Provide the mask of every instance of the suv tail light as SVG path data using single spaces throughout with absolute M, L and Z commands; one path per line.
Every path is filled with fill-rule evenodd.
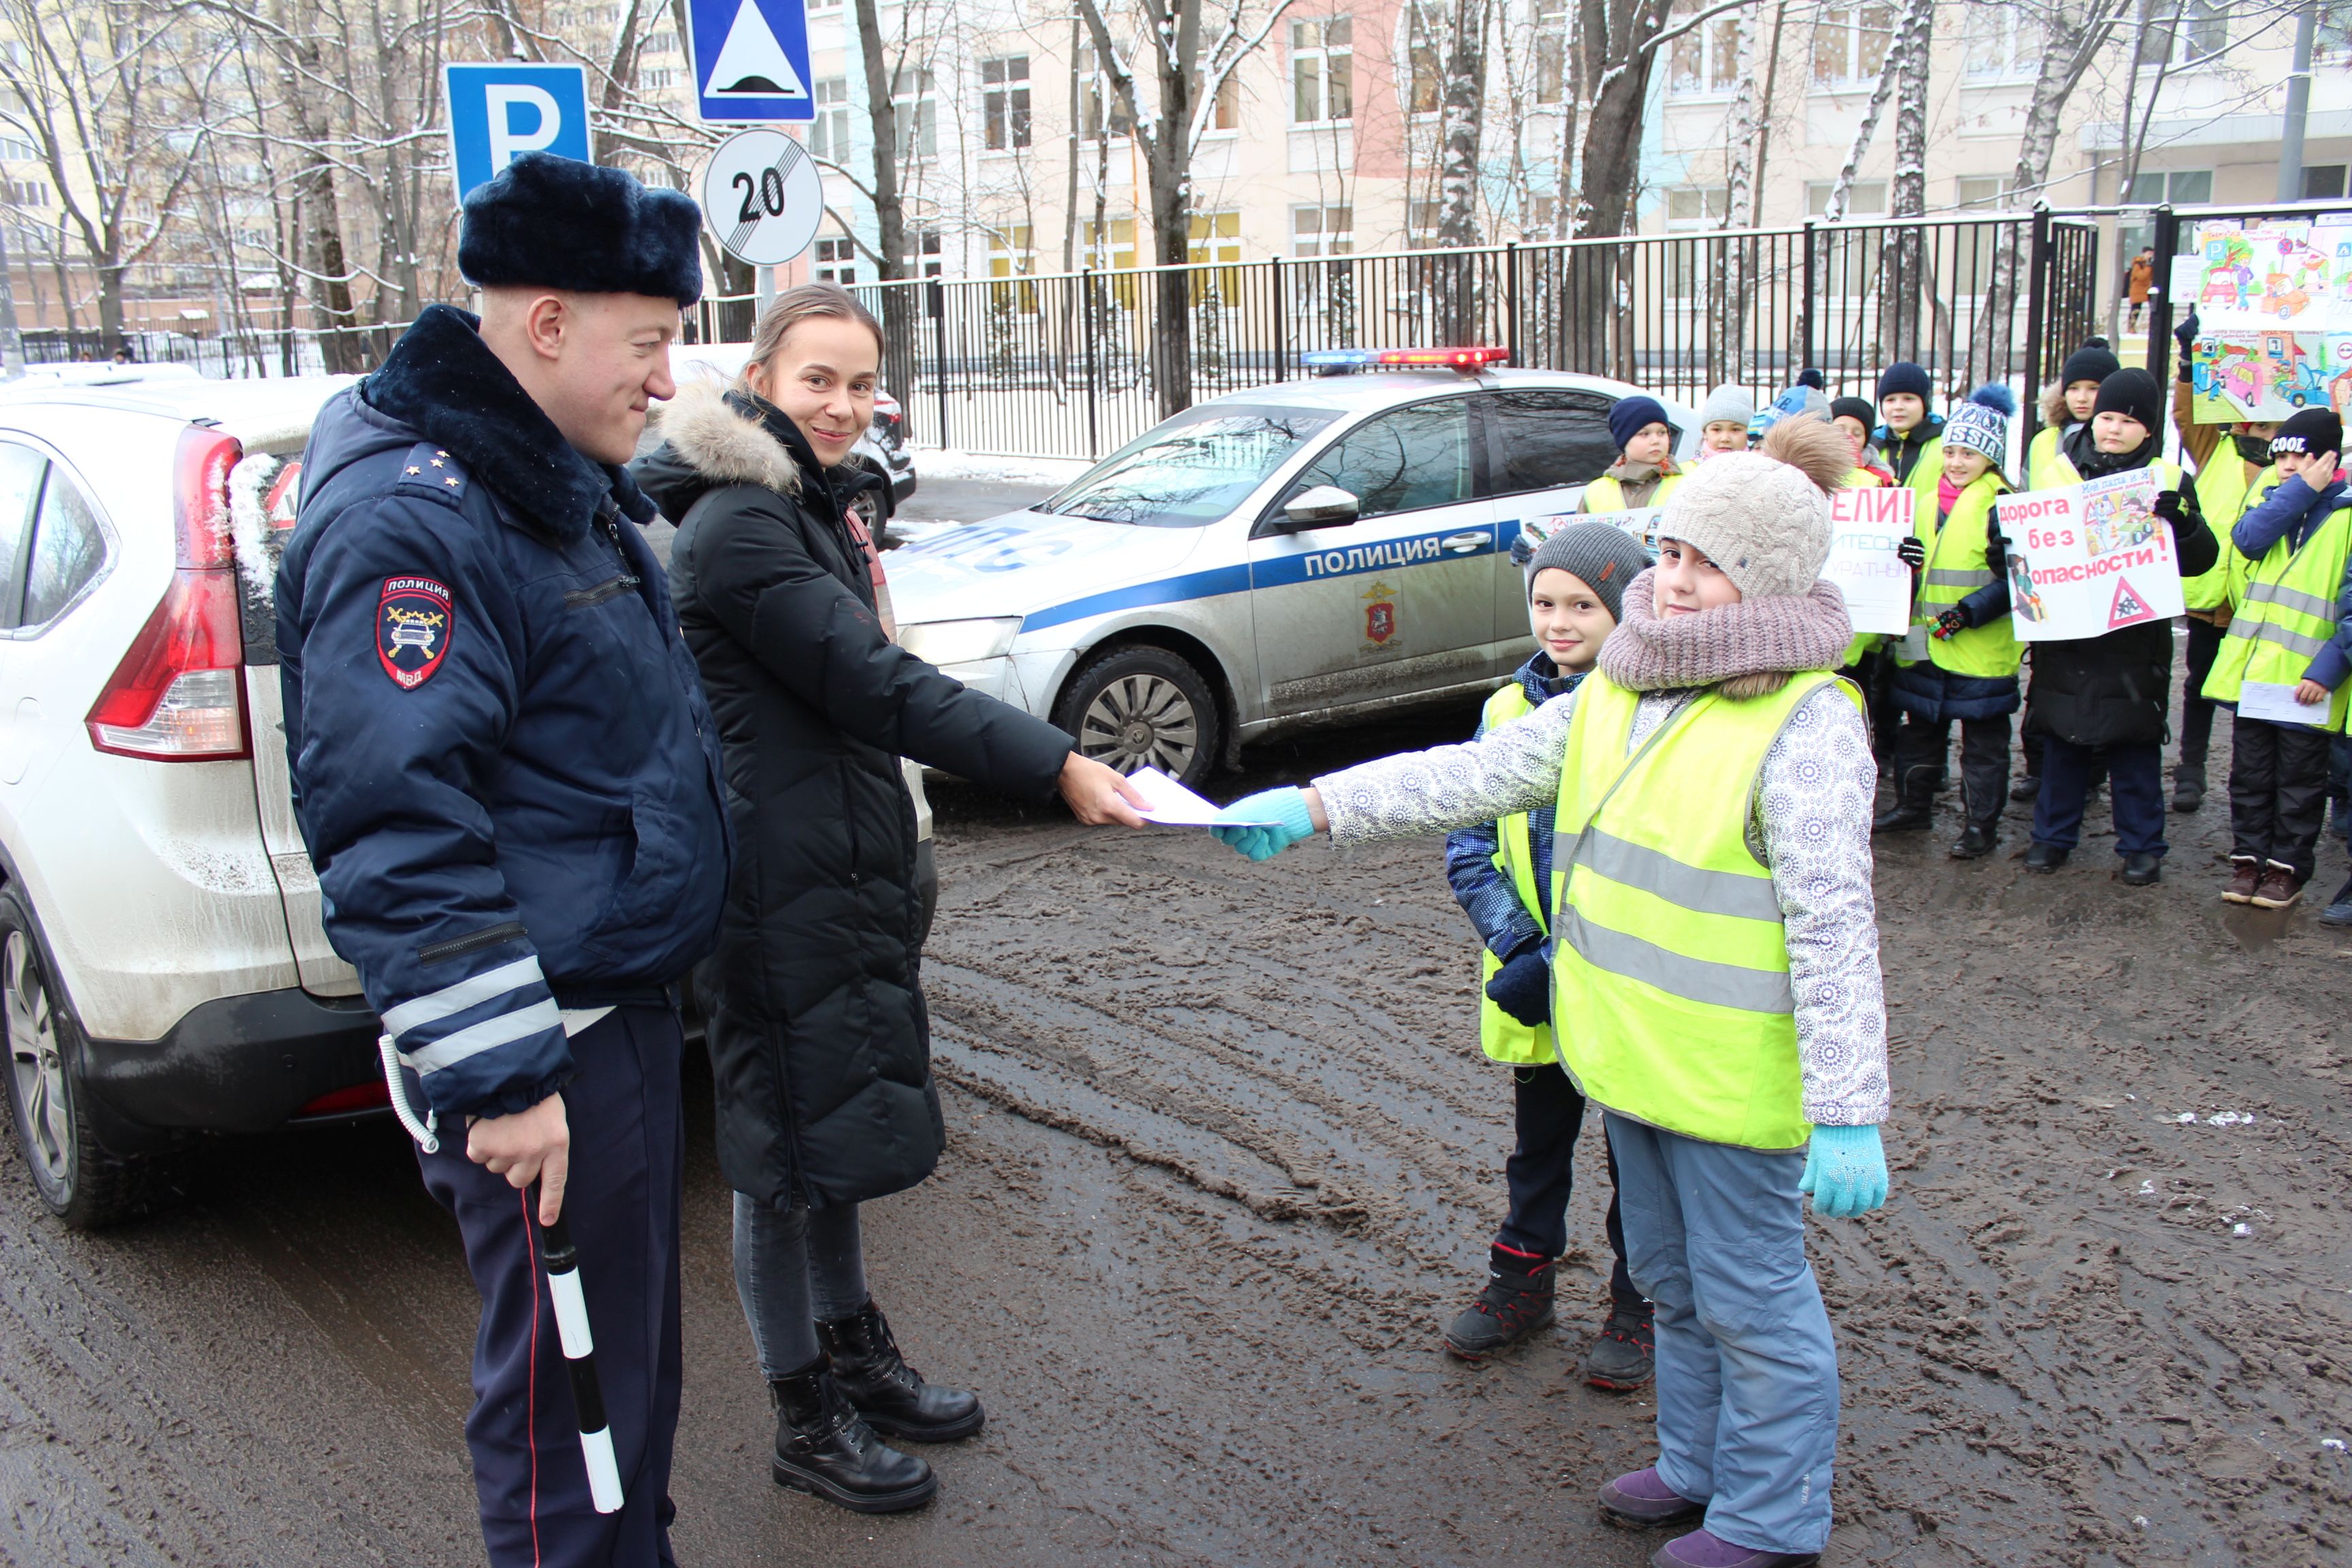
M 177 560 L 171 584 L 102 690 L 86 720 L 94 747 L 101 752 L 160 761 L 225 760 L 249 755 L 248 727 L 243 701 L 241 610 L 230 531 L 227 479 L 242 454 L 241 443 L 211 428 L 191 425 L 182 435 L 175 460 L 174 489 Z

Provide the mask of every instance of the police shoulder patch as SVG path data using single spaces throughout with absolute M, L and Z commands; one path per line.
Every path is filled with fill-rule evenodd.
M 415 690 L 434 675 L 442 662 L 454 632 L 454 605 L 449 589 L 439 581 L 422 576 L 407 575 L 385 578 L 382 587 L 377 622 L 377 655 L 385 672 L 403 690 Z

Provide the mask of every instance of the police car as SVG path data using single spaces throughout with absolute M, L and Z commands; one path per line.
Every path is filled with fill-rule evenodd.
M 912 542 L 890 554 L 889 575 L 902 643 L 960 680 L 1047 719 L 1077 737 L 1082 752 L 1129 773 L 1148 763 L 1195 784 L 1246 742 L 1285 728 L 1346 720 L 1400 705 L 1487 690 L 1517 668 L 1531 648 L 1523 579 L 1508 552 L 1524 522 L 1543 532 L 1615 458 L 1609 409 L 1639 388 L 1591 375 L 1507 368 L 1502 349 L 1341 350 L 1305 356 L 1316 377 L 1223 395 L 1164 421 L 1034 507 Z M 1697 425 L 1688 409 L 1666 401 L 1685 457 L 1696 448 Z

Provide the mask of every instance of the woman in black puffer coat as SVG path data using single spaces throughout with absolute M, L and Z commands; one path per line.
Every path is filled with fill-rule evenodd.
M 689 385 L 662 413 L 663 446 L 634 466 L 634 478 L 677 526 L 670 564 L 672 597 L 720 729 L 739 852 L 716 966 L 716 1001 L 706 1027 L 716 1082 L 718 1157 L 735 1194 L 735 1258 L 740 1294 L 779 1409 L 774 1479 L 864 1512 L 917 1507 L 937 1489 L 928 1466 L 877 1442 L 874 1430 L 923 1442 L 971 1436 L 983 1421 L 975 1395 L 926 1384 L 903 1363 L 864 1283 L 856 1205 L 919 1184 L 933 1170 L 944 1139 L 920 986 L 915 814 L 899 769 L 902 755 L 1026 799 L 1062 794 L 1084 821 L 1134 821 L 1114 771 L 1075 753 L 1071 738 L 1038 719 L 964 687 L 892 643 L 881 623 L 867 541 L 845 503 L 872 475 L 842 466 L 869 420 L 882 344 L 879 325 L 839 287 L 812 284 L 782 294 L 760 323 L 745 374 L 731 391 Z
M 2044 739 L 2044 759 L 2027 868 L 2049 873 L 2063 864 L 2079 838 L 2085 798 L 2100 756 L 2106 762 L 2122 880 L 2137 886 L 2158 882 L 2166 849 L 2160 752 L 2166 738 L 2175 641 L 2169 619 L 2127 626 L 2093 638 L 2036 642 L 2024 730 Z M 2161 489 L 2154 509 L 2172 532 L 2179 573 L 2185 577 L 2205 573 L 2219 560 L 2220 545 L 2198 510 L 2195 492 L 2178 467 L 2161 457 L 2162 396 L 2154 378 L 2145 370 L 2128 366 L 2104 379 L 2093 419 L 2064 435 L 2059 449 L 2082 480 L 2147 467 L 2158 471 Z

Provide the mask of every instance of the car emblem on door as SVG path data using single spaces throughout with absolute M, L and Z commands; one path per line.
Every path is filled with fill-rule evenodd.
M 1360 596 L 1366 601 L 1365 638 L 1374 647 L 1385 647 L 1394 637 L 1398 629 L 1396 605 L 1393 600 L 1394 590 L 1385 584 L 1377 582 Z
M 380 600 L 377 632 L 379 659 L 388 676 L 404 689 L 413 690 L 423 685 L 436 671 L 446 654 L 454 626 L 454 611 L 448 588 L 436 580 L 404 575 L 384 580 Z

